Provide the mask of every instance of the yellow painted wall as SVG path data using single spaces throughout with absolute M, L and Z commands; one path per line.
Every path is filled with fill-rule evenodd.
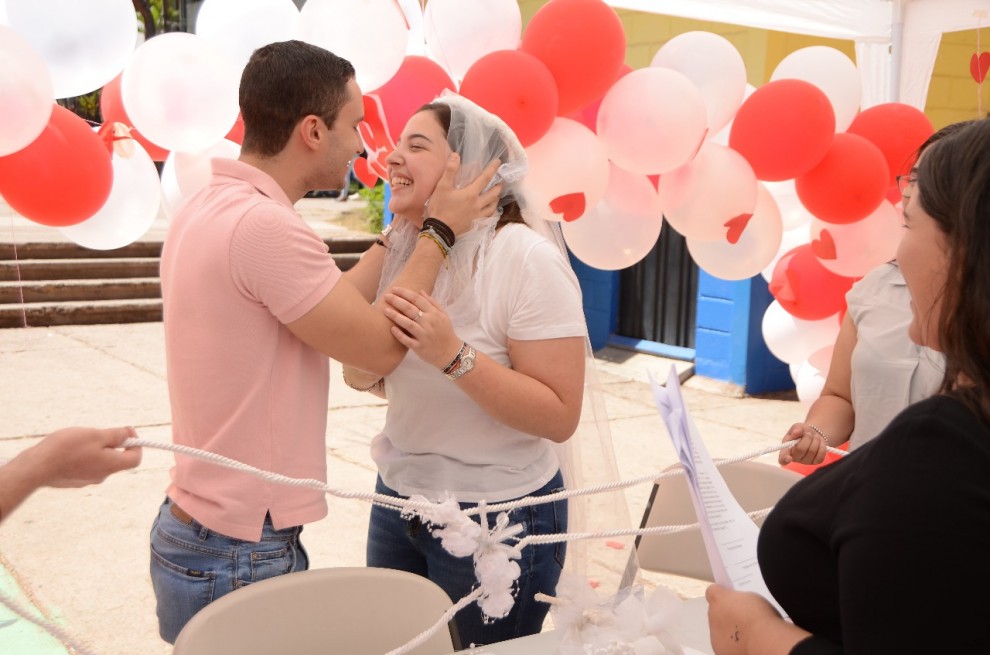
M 970 74 L 970 59 L 977 49 L 977 30 L 968 30 L 943 35 L 927 99 L 926 113 L 937 128 L 953 122 L 987 116 L 990 111 L 990 76 L 979 86 Z M 984 29 L 980 39 L 980 50 L 990 51 L 990 29 Z
M 633 68 L 647 67 L 658 49 L 672 37 L 685 32 L 699 30 L 720 34 L 730 41 L 741 53 L 746 66 L 748 82 L 756 87 L 764 84 L 782 59 L 796 50 L 813 45 L 826 45 L 838 49 L 855 61 L 853 41 L 829 39 L 742 27 L 726 24 L 685 19 L 621 9 L 616 11 L 624 26 L 627 43 L 626 63 Z M 976 50 L 977 30 L 944 34 L 936 63 L 925 111 L 937 129 L 952 122 L 986 116 L 990 110 L 990 75 L 980 89 L 969 73 L 969 59 Z M 524 26 L 547 0 L 519 0 Z M 981 50 L 990 51 L 990 29 L 984 29 Z

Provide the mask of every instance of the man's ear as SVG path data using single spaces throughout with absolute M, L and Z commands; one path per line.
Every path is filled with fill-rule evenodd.
M 296 132 L 304 145 L 308 148 L 314 149 L 319 146 L 326 137 L 322 132 L 322 120 L 314 115 L 306 115 L 297 125 Z

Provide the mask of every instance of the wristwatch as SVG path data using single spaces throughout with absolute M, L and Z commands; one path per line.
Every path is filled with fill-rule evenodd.
M 467 344 L 467 351 L 462 355 L 460 355 L 456 368 L 452 371 L 446 374 L 449 379 L 454 380 L 469 372 L 474 368 L 476 357 L 476 350 L 471 346 Z

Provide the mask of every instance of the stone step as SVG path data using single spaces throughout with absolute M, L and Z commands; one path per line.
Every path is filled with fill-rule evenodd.
M 91 259 L 160 257 L 162 246 L 162 241 L 136 242 L 118 249 L 108 250 L 92 250 L 71 242 L 30 242 L 17 244 L 5 243 L 0 243 L 0 261 L 8 260 L 53 259 Z
M 31 242 L 18 244 L 0 243 L 0 261 L 13 260 L 50 259 L 106 259 L 150 257 L 155 258 L 160 256 L 163 244 L 160 240 L 149 242 L 136 242 L 115 250 L 96 250 L 88 249 L 71 242 Z M 363 235 L 332 237 L 324 239 L 331 253 L 362 253 L 373 244 L 377 235 Z
M 37 327 L 63 325 L 108 324 L 162 321 L 162 303 L 160 299 L 125 299 L 119 300 L 52 302 L 0 305 L 0 328 L 10 328 L 23 327 L 26 319 L 27 327 Z
M 122 258 L 104 259 L 94 258 L 92 259 L 32 259 L 13 261 L 0 261 L 0 281 L 33 280 L 98 279 L 117 278 L 138 278 L 157 277 L 159 272 L 159 260 L 155 258 Z
M 24 326 L 25 313 L 28 326 L 37 326 L 160 321 L 162 313 L 159 273 L 161 242 L 142 242 L 113 251 L 91 251 L 72 243 L 27 243 L 18 245 L 16 255 L 11 244 L 0 244 L 0 328 Z M 335 261 L 342 270 L 348 270 L 356 264 L 361 254 L 374 243 L 375 235 L 361 235 L 357 237 L 342 237 L 325 240 Z
M 156 277 L 146 278 L 54 280 L 5 281 L 0 283 L 0 304 L 90 300 L 103 300 L 149 298 L 161 298 L 160 280 Z

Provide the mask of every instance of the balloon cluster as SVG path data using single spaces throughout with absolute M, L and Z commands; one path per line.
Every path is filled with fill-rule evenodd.
M 725 37 L 702 31 L 679 34 L 659 48 L 648 67 L 634 70 L 625 65 L 626 41 L 621 19 L 603 0 L 549 0 L 535 13 L 524 32 L 517 0 L 429 0 L 424 7 L 416 0 L 308 0 L 300 11 L 291 0 L 204 0 L 194 34 L 166 33 L 134 47 L 138 31 L 130 0 L 72 3 L 55 0 L 6 0 L 9 28 L 0 26 L 0 84 L 7 119 L 0 126 L 0 192 L 17 212 L 43 224 L 66 227 L 100 216 L 103 226 L 138 221 L 136 203 L 115 197 L 146 193 L 153 183 L 117 183 L 118 177 L 150 175 L 149 167 L 106 145 L 121 136 L 99 139 L 82 120 L 52 105 L 53 100 L 103 87 L 101 106 L 106 122 L 127 125 L 136 150 L 164 163 L 161 197 L 166 213 L 207 181 L 209 156 L 238 156 L 237 89 L 239 73 L 253 49 L 273 41 L 297 38 L 321 45 L 352 61 L 365 96 L 366 121 L 360 129 L 369 156 L 356 160 L 355 172 L 367 185 L 386 175 L 384 161 L 413 111 L 446 89 L 458 92 L 501 117 L 514 129 L 529 154 L 528 194 L 544 217 L 561 222 L 565 239 L 575 256 L 598 269 L 617 270 L 639 262 L 656 244 L 664 220 L 685 237 L 690 254 L 701 268 L 720 279 L 742 280 L 762 272 L 776 300 L 763 321 L 769 349 L 793 366 L 804 366 L 834 340 L 846 292 L 853 281 L 895 254 L 899 232 L 895 177 L 910 170 L 913 153 L 934 128 L 918 109 L 895 103 L 861 109 L 859 71 L 847 56 L 831 47 L 806 47 L 787 56 L 759 89 L 748 85 L 742 56 Z M 92 247 L 117 247 L 128 231 L 104 227 L 107 239 L 87 238 Z

